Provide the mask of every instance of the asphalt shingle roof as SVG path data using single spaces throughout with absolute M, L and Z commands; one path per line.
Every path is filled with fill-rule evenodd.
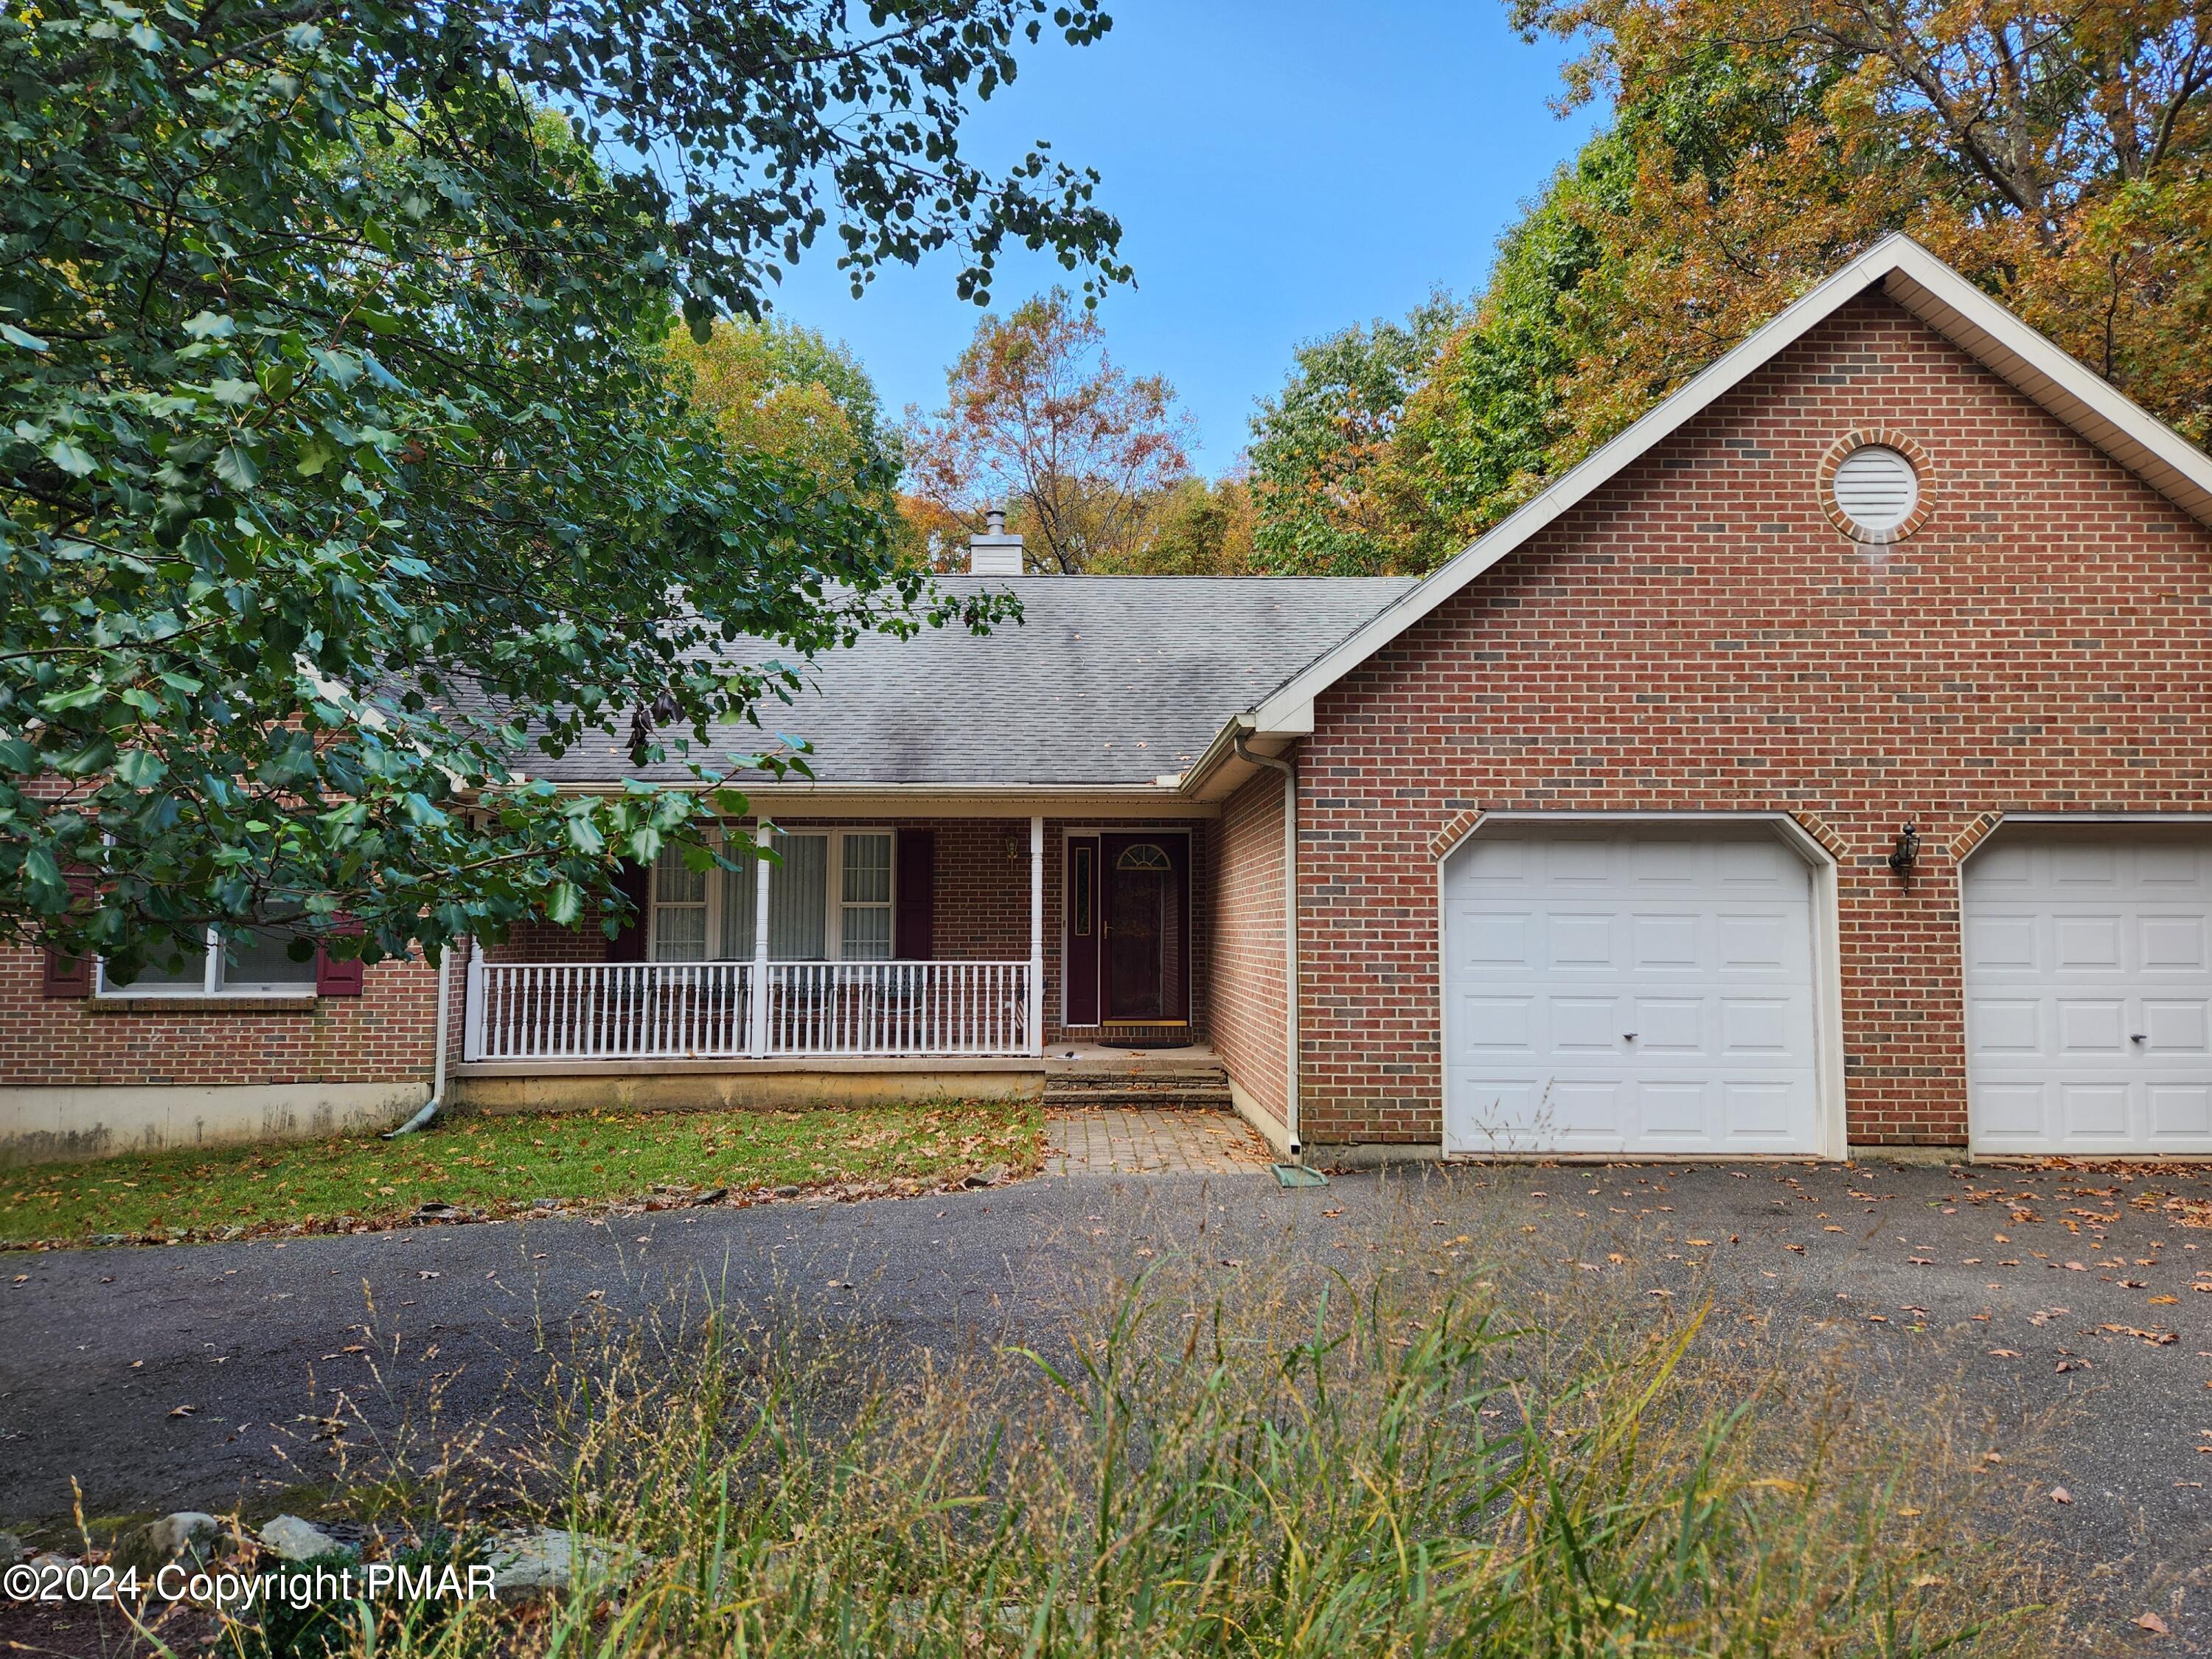
M 1191 765 L 1231 714 L 1252 706 L 1414 585 L 1413 578 L 1051 577 L 1016 579 L 944 577 L 940 585 L 956 596 L 1011 586 L 1024 605 L 1024 621 L 980 637 L 953 629 L 927 629 L 910 641 L 870 635 L 852 648 L 825 654 L 811 667 L 811 689 L 761 709 L 762 731 L 741 725 L 715 731 L 717 757 L 758 752 L 769 744 L 763 732 L 807 738 L 817 780 L 830 784 L 926 783 L 1067 786 L 1145 784 Z M 622 750 L 597 737 L 554 763 L 540 758 L 532 770 L 556 781 L 606 781 L 629 775 L 683 776 L 678 763 L 635 773 Z M 778 654 L 764 646 L 750 661 Z

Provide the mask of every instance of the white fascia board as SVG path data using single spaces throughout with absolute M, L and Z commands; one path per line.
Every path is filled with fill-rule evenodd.
M 1883 286 L 1888 295 L 2202 523 L 2212 524 L 2212 458 L 2093 370 L 2071 356 L 1917 243 L 1901 238 Z
M 1273 693 L 1244 717 L 1248 729 L 1276 730 L 1304 712 L 1309 722 L 1315 699 L 1711 405 L 1854 298 L 1879 284 L 1893 298 L 2200 520 L 2212 525 L 2212 459 L 1908 237 L 1898 234 L 1884 240 L 1831 276 L 1687 382 L 1682 387 Z

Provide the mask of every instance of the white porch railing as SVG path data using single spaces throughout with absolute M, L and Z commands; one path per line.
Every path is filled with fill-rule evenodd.
M 477 957 L 468 966 L 464 1057 L 468 1061 L 747 1058 L 788 1056 L 996 1056 L 1034 1054 L 1032 963 L 1000 961 L 751 962 L 532 964 L 489 963 Z

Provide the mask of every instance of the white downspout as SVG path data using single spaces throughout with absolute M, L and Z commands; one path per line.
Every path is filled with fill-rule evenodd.
M 381 1137 L 387 1139 L 416 1132 L 429 1123 L 440 1111 L 446 1088 L 449 1040 L 451 965 L 454 951 L 450 945 L 441 953 L 438 969 L 437 1005 L 434 1047 L 433 1085 L 430 1097 L 413 1117 Z
M 1294 762 L 1254 753 L 1247 748 L 1244 730 L 1232 733 L 1233 750 L 1240 760 L 1280 773 L 1285 780 L 1285 839 L 1284 854 L 1285 925 L 1286 1028 L 1285 1127 L 1289 1154 L 1294 1161 L 1303 1159 L 1299 1123 L 1300 1068 L 1300 993 L 1299 921 L 1297 894 L 1298 831 L 1297 775 Z

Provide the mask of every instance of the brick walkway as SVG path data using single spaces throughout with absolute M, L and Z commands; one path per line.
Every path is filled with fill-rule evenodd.
M 1052 1110 L 1047 1112 L 1047 1176 L 1171 1173 L 1233 1174 L 1264 1172 L 1272 1162 L 1272 1152 L 1263 1139 L 1240 1118 L 1231 1112 L 1156 1109 Z

